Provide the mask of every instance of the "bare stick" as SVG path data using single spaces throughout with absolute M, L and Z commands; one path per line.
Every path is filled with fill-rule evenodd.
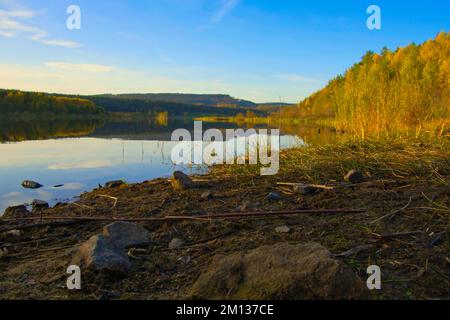
M 75 203 L 77 202 L 71 202 L 67 203 L 70 205 L 74 205 L 79 207 L 81 208 L 85 208 L 90 210 L 94 210 L 94 208 L 86 205 Z
M 388 234 L 384 234 L 380 235 L 375 233 L 372 234 L 379 238 L 379 240 L 382 240 L 395 238 L 409 236 L 418 235 L 424 233 L 421 231 L 413 231 L 409 232 L 404 232 Z
M 5 232 L 7 232 L 13 230 L 23 230 L 37 228 L 45 227 L 49 226 L 52 227 L 69 226 L 78 224 L 82 224 L 87 222 L 89 221 L 79 220 L 74 220 L 70 219 L 72 220 L 59 221 L 31 224 L 8 227 L 7 227 L 0 229 L 0 233 Z M 39 218 L 29 220 L 27 221 L 41 220 L 40 216 Z M 9 220 L 12 221 L 18 221 L 16 220 Z
M 78 221 L 85 222 L 114 222 L 118 221 L 127 222 L 156 222 L 179 221 L 193 220 L 198 221 L 207 221 L 215 219 L 251 218 L 256 217 L 277 217 L 285 215 L 316 214 L 328 214 L 351 213 L 360 213 L 365 212 L 365 210 L 343 209 L 317 209 L 315 210 L 297 210 L 275 211 L 267 211 L 243 213 L 236 212 L 213 215 L 191 216 L 168 216 L 156 218 L 123 218 L 101 217 L 75 217 L 53 216 L 34 217 L 19 219 L 4 219 L 3 222 L 31 221 L 40 220 L 62 220 L 61 223 L 65 221 L 69 224 L 74 224 Z M 20 226 L 11 229 L 22 229 L 27 226 Z M 0 230 L 1 233 L 5 230 Z
M 370 244 L 368 245 L 361 245 L 346 251 L 338 254 L 335 254 L 332 256 L 342 258 L 351 256 L 356 255 L 364 251 L 367 251 L 374 247 Z
M 112 208 L 115 208 L 119 199 L 117 197 L 113 197 L 108 195 L 99 194 L 95 196 L 100 197 L 107 198 L 113 200 L 114 200 L 114 204 L 113 204 Z

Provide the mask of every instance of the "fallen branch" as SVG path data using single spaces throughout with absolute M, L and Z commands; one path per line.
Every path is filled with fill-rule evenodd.
M 87 209 L 92 210 L 94 210 L 94 208 L 86 205 L 75 203 L 77 202 L 69 202 L 68 205 L 74 205 L 78 207 Z
M 404 232 L 388 234 L 384 234 L 380 235 L 380 234 L 373 233 L 373 235 L 377 237 L 379 241 L 396 238 L 409 236 L 418 235 L 422 234 L 424 232 L 420 231 L 413 231 L 409 232 Z
M 207 243 L 232 234 L 236 231 L 232 230 L 215 236 L 204 239 L 194 242 L 189 243 L 179 249 L 184 249 L 193 247 Z
M 54 238 L 52 237 L 46 237 L 48 238 L 36 239 L 34 240 L 21 242 L 13 243 L 0 244 L 0 247 L 3 248 L 8 248 L 25 245 L 30 245 L 30 244 L 34 245 L 43 243 L 44 242 L 54 241 Z

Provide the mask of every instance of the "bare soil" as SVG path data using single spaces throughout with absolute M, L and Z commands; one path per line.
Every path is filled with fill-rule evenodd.
M 157 222 L 143 224 L 151 233 L 151 245 L 128 252 L 133 266 L 128 278 L 114 279 L 99 275 L 83 275 L 81 291 L 70 291 L 66 288 L 67 270 L 76 247 L 100 231 L 107 222 L 89 222 L 66 226 L 51 226 L 22 229 L 20 236 L 0 232 L 0 247 L 7 251 L 0 260 L 0 299 L 190 299 L 193 285 L 201 273 L 205 272 L 215 254 L 228 254 L 283 242 L 294 243 L 318 242 L 336 255 L 363 245 L 368 245 L 365 250 L 345 253 L 339 257 L 365 282 L 368 265 L 380 265 L 382 272 L 382 289 L 369 292 L 372 299 L 450 299 L 449 218 L 450 190 L 449 153 L 447 146 L 415 145 L 394 146 L 353 145 L 307 150 L 292 150 L 281 154 L 281 170 L 278 175 L 265 177 L 259 175 L 258 168 L 244 168 L 233 166 L 214 167 L 209 174 L 193 177 L 198 188 L 179 191 L 174 189 L 167 178 L 110 188 L 100 188 L 81 195 L 78 201 L 31 213 L 32 217 L 49 216 L 80 217 L 139 218 L 175 216 L 191 217 L 236 212 L 241 213 L 298 209 L 364 209 L 363 213 L 303 214 L 291 216 L 267 216 L 248 219 L 244 218 Z M 323 184 L 333 188 L 308 195 L 295 193 L 288 187 L 278 186 L 276 182 L 308 183 Z M 353 185 L 342 180 L 349 169 L 361 169 L 366 177 L 364 182 Z M 30 221 L 0 221 L 0 230 L 19 228 Z M 168 245 L 173 238 L 182 238 L 186 245 L 177 249 L 169 249 Z M 270 200 L 267 195 L 271 192 L 277 192 L 284 198 L 279 201 Z M 286 225 L 290 228 L 290 233 L 276 233 L 275 228 Z M 209 189 L 213 195 L 210 199 L 203 199 L 202 194 Z

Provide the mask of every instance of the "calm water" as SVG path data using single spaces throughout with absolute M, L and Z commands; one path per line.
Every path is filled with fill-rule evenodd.
M 193 120 L 178 120 L 157 122 L 153 120 L 145 121 L 112 122 L 98 121 L 52 121 L 44 122 L 4 121 L 0 120 L 0 216 L 7 206 L 31 203 L 34 198 L 47 201 L 52 205 L 58 202 L 70 201 L 80 194 L 108 181 L 121 179 L 132 184 L 159 177 L 169 177 L 176 168 L 192 173 L 193 168 L 178 168 L 173 165 L 170 156 L 172 148 L 176 143 L 170 141 L 173 130 L 180 128 L 193 129 Z M 302 145 L 307 138 L 328 140 L 331 133 L 323 129 L 311 128 L 292 128 L 286 127 L 281 130 L 282 135 L 280 145 L 283 148 Z M 25 189 L 21 186 L 22 180 L 34 180 L 45 186 L 36 190 Z M 236 128 L 238 126 L 227 124 L 203 124 L 204 130 L 215 127 L 219 129 Z

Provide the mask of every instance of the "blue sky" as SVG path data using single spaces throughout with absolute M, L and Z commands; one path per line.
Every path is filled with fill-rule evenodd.
M 359 60 L 367 50 L 379 51 L 384 45 L 394 49 L 412 42 L 419 43 L 434 37 L 439 31 L 450 31 L 450 0 L 411 1 L 345 0 L 340 1 L 320 0 L 145 0 L 121 0 L 96 1 L 78 0 L 0 0 L 0 87 L 52 92 L 89 94 L 98 93 L 143 92 L 222 93 L 259 102 L 283 100 L 289 102 L 297 102 L 325 85 L 332 78 Z M 370 30 L 366 27 L 367 7 L 375 3 L 381 8 L 382 30 Z M 81 30 L 66 29 L 67 7 L 74 4 L 81 8 Z

